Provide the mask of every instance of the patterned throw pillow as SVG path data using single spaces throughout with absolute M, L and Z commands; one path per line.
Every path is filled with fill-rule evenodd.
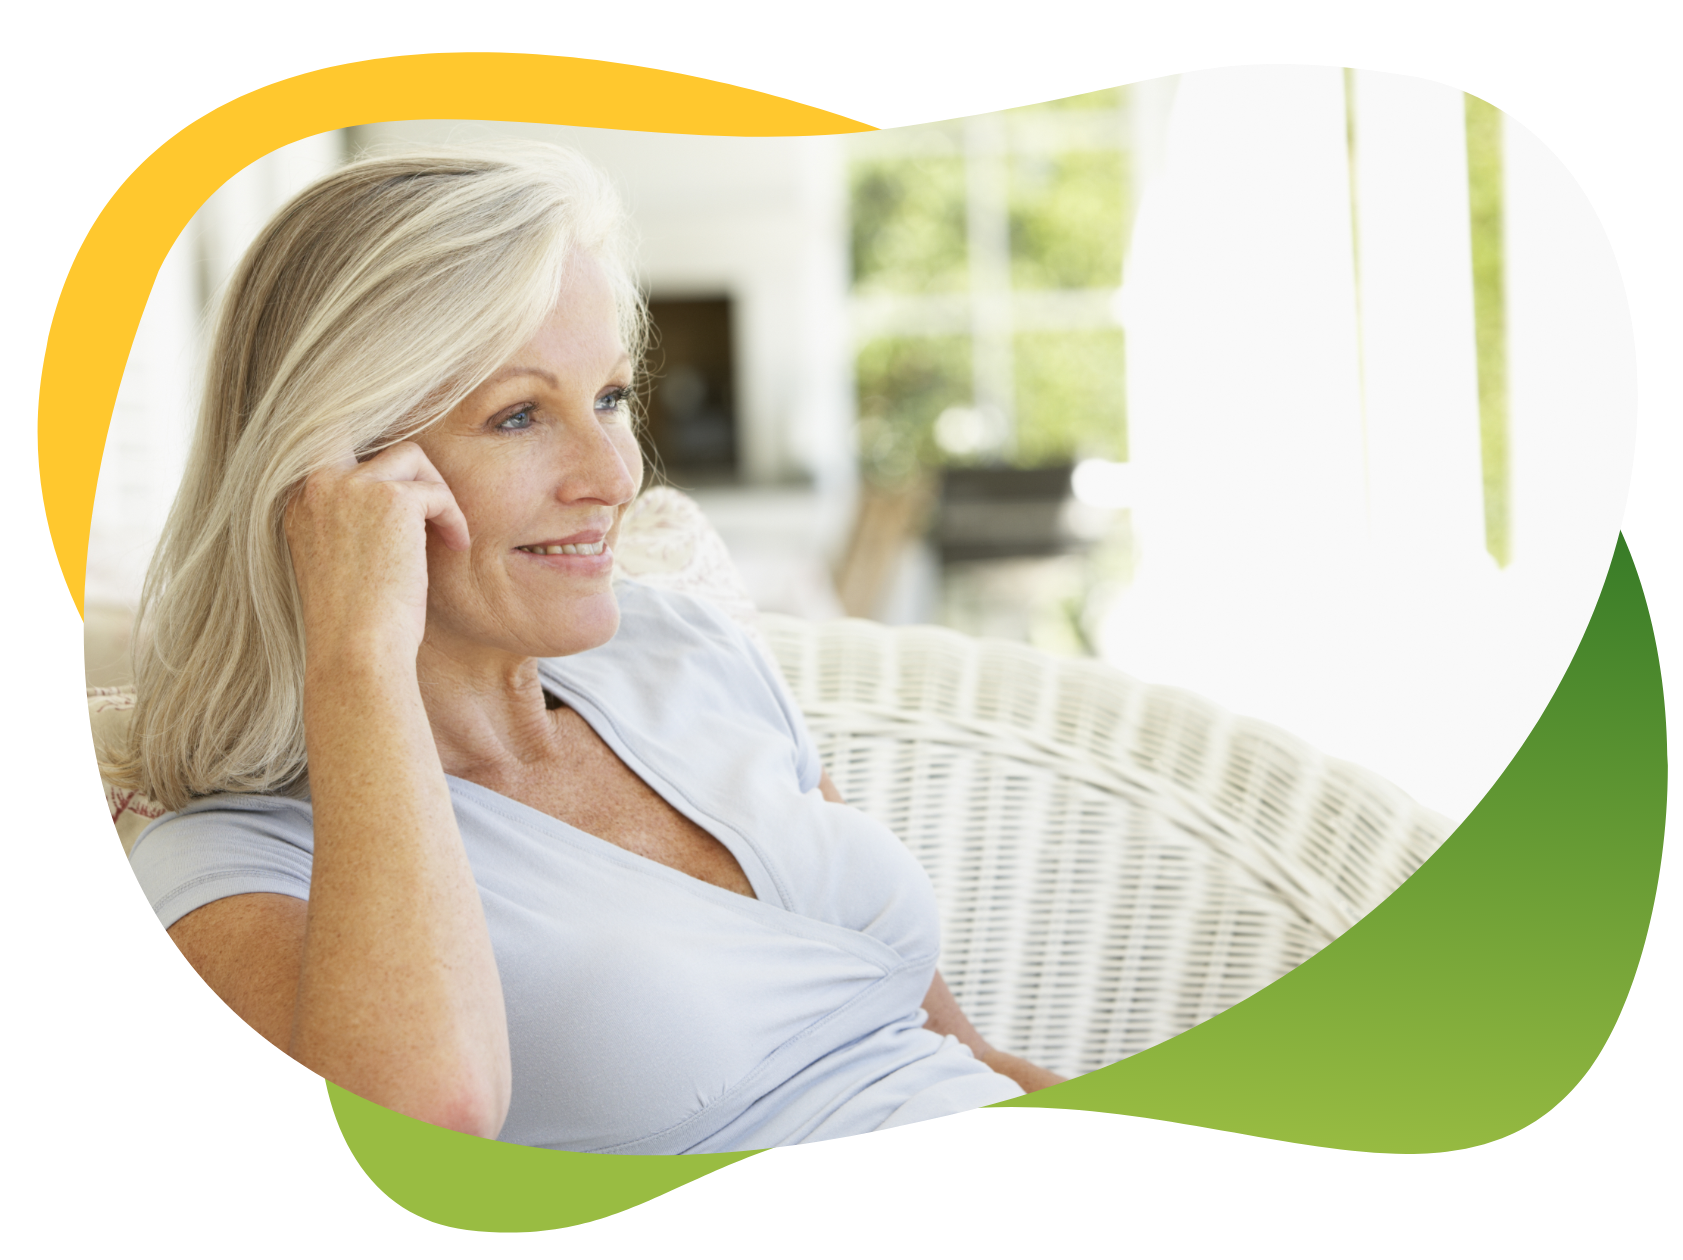
M 645 490 L 627 512 L 616 553 L 616 573 L 662 589 L 674 590 L 708 600 L 742 627 L 775 665 L 775 658 L 757 626 L 758 612 L 723 540 L 694 499 L 672 487 L 658 486 Z
M 90 720 L 96 749 L 105 747 L 122 737 L 135 704 L 135 693 L 132 687 L 89 688 L 87 694 Z M 142 830 L 152 821 L 167 811 L 142 793 L 102 783 L 113 821 L 126 854 Z

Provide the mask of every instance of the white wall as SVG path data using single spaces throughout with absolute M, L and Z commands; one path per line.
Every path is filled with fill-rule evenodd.
M 196 235 L 189 224 L 162 265 L 135 336 L 108 428 L 91 520 L 85 598 L 86 606 L 131 607 L 138 601 L 141 582 L 184 465 L 195 407 L 201 309 Z
M 88 607 L 131 608 L 138 598 L 142 579 L 182 473 L 197 406 L 206 325 L 211 304 L 259 228 L 298 190 L 339 164 L 344 149 L 339 132 L 304 139 L 265 156 L 228 180 L 187 224 L 160 269 L 129 355 L 108 431 L 91 523 L 86 598 Z
M 1574 651 L 1607 571 L 1623 501 L 1635 415 L 1630 337 L 1617 271 L 1595 217 L 1561 166 L 1511 121 L 1506 128 L 1514 562 L 1500 572 L 1484 552 L 1461 92 L 1441 85 L 1359 72 L 1355 91 L 1364 355 L 1359 359 L 1344 104 L 1339 69 L 1278 67 L 1196 72 L 1158 96 L 1159 148 L 1139 207 L 1122 304 L 1128 339 L 1137 575 L 1101 633 L 1105 657 L 1136 675 L 1189 688 L 1388 776 L 1425 803 L 1460 819 L 1494 781 L 1535 723 Z

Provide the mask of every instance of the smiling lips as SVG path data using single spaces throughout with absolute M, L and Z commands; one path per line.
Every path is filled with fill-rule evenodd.
M 608 538 L 615 522 L 597 517 L 589 522 L 586 527 L 560 537 L 514 547 L 515 551 L 547 559 L 554 557 L 576 557 L 581 560 L 593 560 L 591 564 L 563 566 L 567 570 L 588 570 L 593 572 L 612 563 L 613 555 L 608 546 Z
M 566 544 L 538 544 L 518 547 L 517 550 L 536 555 L 576 555 L 593 556 L 602 554 L 606 546 L 605 539 L 590 543 Z

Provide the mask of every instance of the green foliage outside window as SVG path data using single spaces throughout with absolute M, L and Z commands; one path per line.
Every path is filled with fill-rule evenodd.
M 1123 105 L 1125 97 L 1125 88 L 1113 87 L 1016 108 L 1007 112 L 1011 115 L 1020 115 L 1075 110 L 1116 109 Z
M 1110 288 L 1120 285 L 1124 239 L 1126 176 L 1123 152 L 1114 150 L 1064 152 L 1053 156 L 1019 155 L 1012 158 L 1010 174 L 1010 223 L 1012 284 L 1016 290 Z
M 1124 403 L 1124 350 L 1122 329 L 1018 333 L 1015 337 L 1015 361 L 1018 434 L 1015 463 L 1025 467 L 1041 466 L 1092 456 L 1124 461 L 1127 455 Z
M 906 481 L 919 467 L 938 463 L 941 455 L 932 438 L 933 422 L 946 407 L 968 404 L 971 394 L 971 344 L 967 336 L 878 337 L 860 349 L 856 368 L 860 410 L 860 456 L 866 476 L 882 486 Z
M 1470 215 L 1484 503 L 1487 551 L 1504 567 L 1511 558 L 1509 503 L 1508 369 L 1506 323 L 1502 114 L 1492 104 L 1465 94 L 1465 121 L 1468 161 Z
M 994 133 L 1007 145 L 1003 174 L 1011 293 L 1076 300 L 1074 328 L 1066 315 L 1053 315 L 1047 328 L 1045 297 L 1023 312 L 1009 343 L 1016 415 L 1011 462 L 1023 466 L 1045 465 L 1090 455 L 1126 458 L 1123 334 L 1106 316 L 1105 293 L 1120 286 L 1129 210 L 1129 169 L 1119 113 L 1126 97 L 1119 88 L 1008 111 Z M 966 124 L 936 123 L 878 156 L 865 141 L 850 168 L 852 282 L 855 295 L 876 301 L 905 299 L 890 323 L 894 335 L 875 335 L 858 349 L 856 361 L 861 459 L 867 478 L 889 484 L 953 458 L 933 441 L 934 420 L 947 408 L 976 405 L 970 338 L 953 329 L 953 295 L 993 301 L 971 291 L 967 161 L 994 159 L 965 155 Z M 928 331 L 920 330 L 919 300 L 945 298 L 947 305 L 928 307 Z M 1089 316 L 1096 290 L 1099 316 Z
M 851 183 L 853 280 L 856 293 L 926 293 L 964 291 L 967 286 L 965 178 L 963 159 L 955 156 L 858 162 L 853 166 Z

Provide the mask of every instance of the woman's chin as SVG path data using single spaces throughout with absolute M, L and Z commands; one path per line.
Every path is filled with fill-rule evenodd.
M 482 656 L 537 658 L 566 656 L 588 651 L 609 642 L 617 633 L 620 618 L 616 593 L 607 581 L 585 583 L 583 590 L 507 590 L 497 600 L 451 600 L 449 590 L 436 590 L 429 605 L 427 637 L 434 647 L 448 655 L 465 660 Z
M 604 645 L 614 637 L 619 627 L 619 610 L 616 596 L 611 587 L 585 596 L 559 601 L 551 611 L 540 619 L 541 630 L 535 637 L 542 649 L 532 655 L 547 657 L 572 655 Z

